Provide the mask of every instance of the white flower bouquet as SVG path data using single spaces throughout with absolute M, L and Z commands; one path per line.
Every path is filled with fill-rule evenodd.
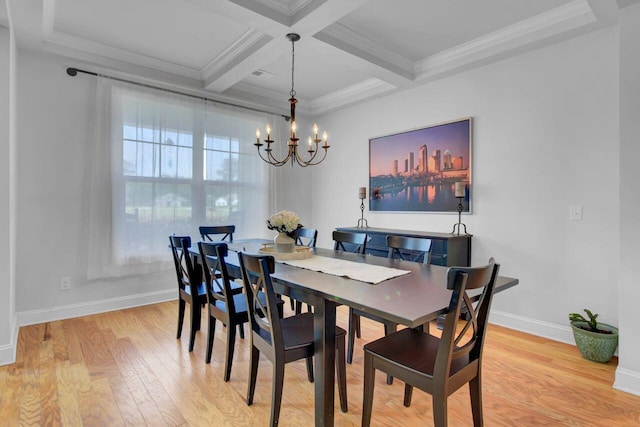
M 294 237 L 294 231 L 304 226 L 300 222 L 300 218 L 293 212 L 284 210 L 272 215 L 271 215 L 267 221 L 266 221 L 268 229 L 276 231 L 285 233 L 291 237 Z

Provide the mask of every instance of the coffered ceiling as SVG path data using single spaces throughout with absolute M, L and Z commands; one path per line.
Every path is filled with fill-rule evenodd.
M 265 106 L 277 111 L 286 111 L 291 83 L 291 44 L 284 36 L 292 31 L 302 36 L 295 46 L 295 85 L 300 111 L 315 115 L 492 61 L 616 22 L 618 7 L 614 0 L 259 0 L 8 0 L 18 47 L 51 51 L 69 57 L 68 65 L 106 73 L 111 71 L 189 88 L 223 99 L 233 99 L 248 104 Z

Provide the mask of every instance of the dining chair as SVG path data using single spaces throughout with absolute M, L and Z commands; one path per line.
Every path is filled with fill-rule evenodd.
M 201 318 L 201 308 L 206 304 L 206 291 L 205 286 L 202 281 L 202 276 L 201 269 L 196 269 L 189 253 L 189 249 L 191 246 L 191 238 L 188 236 L 169 236 L 170 244 L 172 252 L 177 276 L 178 286 L 178 318 L 177 339 L 180 339 L 183 325 L 186 303 L 189 303 L 190 309 L 190 318 L 191 326 L 189 344 L 189 352 L 193 351 L 196 332 L 200 330 Z
M 275 427 L 278 423 L 282 396 L 285 364 L 302 359 L 306 359 L 308 380 L 313 383 L 313 364 L 314 346 L 313 313 L 304 313 L 281 319 L 277 315 L 274 292 L 271 277 L 275 268 L 274 258 L 270 256 L 256 256 L 240 253 L 239 259 L 249 314 L 251 333 L 250 371 L 246 403 L 252 406 L 256 384 L 259 358 L 262 352 L 273 364 L 272 394 L 270 424 Z M 347 412 L 346 365 L 345 360 L 345 330 L 336 326 L 336 371 L 341 410 Z M 266 296 L 266 302 L 257 297 L 262 291 Z M 264 317 L 259 316 L 262 312 Z
M 389 248 L 388 255 L 388 259 L 398 259 L 429 264 L 430 262 L 431 240 L 429 239 L 392 235 L 387 235 L 386 241 Z M 347 363 L 351 364 L 352 362 L 356 336 L 360 338 L 360 317 L 363 316 L 380 323 L 384 324 L 384 334 L 389 335 L 397 330 L 397 323 L 393 322 L 370 313 L 351 308 L 349 308 Z M 387 378 L 387 383 L 392 385 L 393 377 L 389 375 Z
M 235 345 L 236 325 L 239 329 L 241 338 L 244 338 L 243 324 L 248 322 L 248 313 L 242 287 L 232 287 L 225 259 L 228 254 L 228 248 L 226 243 L 218 242 L 214 243 L 198 242 L 198 246 L 205 279 L 207 295 L 208 327 L 208 335 L 206 357 L 206 363 L 210 363 L 212 354 L 215 332 L 216 320 L 220 321 L 226 328 L 227 335 L 225 360 L 224 381 L 229 381 L 231 372 Z
M 447 289 L 453 290 L 445 317 L 444 326 L 440 338 L 417 329 L 406 328 L 365 345 L 363 407 L 362 426 L 369 426 L 371 421 L 375 376 L 375 371 L 380 370 L 405 382 L 404 403 L 406 407 L 410 406 L 414 386 L 432 395 L 434 424 L 439 427 L 447 426 L 447 398 L 465 384 L 469 384 L 473 421 L 475 427 L 483 425 L 481 384 L 483 347 L 486 336 L 486 328 L 496 279 L 498 275 L 499 267 L 492 257 L 486 266 L 478 267 L 451 267 L 447 274 Z M 468 320 L 459 320 L 462 306 L 467 306 L 470 315 Z M 473 297 L 467 291 L 474 291 Z M 479 296 L 474 292 L 480 292 Z
M 338 250 L 348 252 L 352 252 L 360 254 L 364 254 L 366 250 L 367 235 L 363 233 L 355 233 L 335 230 L 332 234 L 332 237 L 334 241 L 334 250 Z M 354 325 L 357 337 L 361 338 L 361 330 L 359 324 Z M 347 351 L 347 363 L 351 364 L 352 358 L 353 350 Z M 348 329 L 352 330 L 351 317 L 350 315 Z
M 352 252 L 360 254 L 364 254 L 366 249 L 366 245 L 367 235 L 364 233 L 355 233 L 340 231 L 334 231 L 332 236 L 334 241 L 334 250 L 338 250 L 348 252 Z
M 314 248 L 316 247 L 316 243 L 318 231 L 316 229 L 304 227 L 301 227 L 294 231 L 296 241 L 296 245 L 301 246 L 305 246 Z
M 318 232 L 317 229 L 309 228 L 305 227 L 301 227 L 294 231 L 295 239 L 295 244 L 298 246 L 305 246 L 313 248 L 317 247 L 316 246 L 317 236 Z M 291 308 L 297 314 L 301 313 L 302 307 L 302 302 L 296 300 L 290 297 Z M 312 311 L 310 304 L 307 304 L 307 311 Z
M 386 238 L 387 245 L 389 249 L 388 254 L 388 258 L 393 259 L 393 258 L 398 259 L 415 262 L 421 262 L 424 264 L 430 264 L 431 256 L 431 249 L 432 243 L 431 239 L 401 236 L 397 235 L 387 235 Z
M 224 241 L 228 238 L 228 242 L 233 243 L 233 233 L 235 233 L 235 225 L 226 225 L 224 226 L 199 226 L 199 232 L 203 241 L 215 241 L 211 236 L 223 235 L 222 239 L 215 239 L 218 241 Z

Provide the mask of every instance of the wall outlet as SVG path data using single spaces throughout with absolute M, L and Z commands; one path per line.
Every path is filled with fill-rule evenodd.
M 64 276 L 60 278 L 60 290 L 67 290 L 71 289 L 71 278 L 68 276 Z

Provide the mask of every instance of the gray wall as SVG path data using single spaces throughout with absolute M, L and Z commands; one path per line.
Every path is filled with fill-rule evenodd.
M 640 72 L 640 3 L 622 10 L 620 24 L 620 141 L 621 145 L 620 154 L 620 226 L 621 246 L 619 296 L 619 325 L 621 329 L 621 338 L 619 350 L 620 359 L 616 377 L 616 387 L 638 393 L 640 378 L 640 332 L 637 309 L 637 305 L 640 300 L 640 281 L 637 267 L 640 256 L 640 225 L 638 221 L 638 212 L 640 212 L 640 193 L 638 186 L 640 175 L 638 164 L 640 157 Z

